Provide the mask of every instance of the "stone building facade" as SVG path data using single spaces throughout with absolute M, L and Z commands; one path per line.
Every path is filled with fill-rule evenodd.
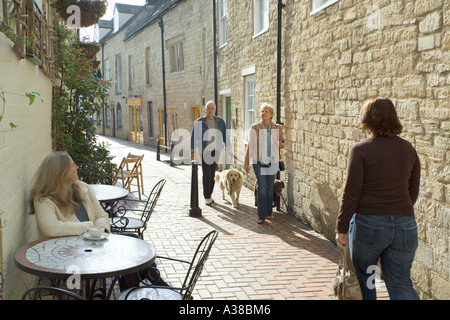
M 404 128 L 401 136 L 410 141 L 417 150 L 421 161 L 422 175 L 419 199 L 415 207 L 419 231 L 419 246 L 413 266 L 412 275 L 417 288 L 427 296 L 439 299 L 450 299 L 450 255 L 449 251 L 450 229 L 450 126 L 450 4 L 443 0 L 370 1 L 366 0 L 295 0 L 285 1 L 282 9 L 281 74 L 281 92 L 280 117 L 285 129 L 287 142 L 282 154 L 287 166 L 281 177 L 285 182 L 285 208 L 334 242 L 334 230 L 344 183 L 348 152 L 352 145 L 367 136 L 357 129 L 359 110 L 367 98 L 383 96 L 393 99 Z M 246 118 L 251 117 L 253 107 L 258 118 L 260 104 L 266 101 L 277 107 L 277 1 L 260 1 L 218 0 L 226 5 L 226 39 L 218 51 L 219 107 L 222 111 L 230 101 L 235 132 L 236 167 L 244 160 L 245 136 L 238 134 L 248 127 Z M 260 22 L 254 19 L 260 7 L 267 11 Z M 259 32 L 257 28 L 261 22 L 268 25 Z
M 170 0 L 165 2 L 149 1 L 138 14 L 129 20 L 117 31 L 105 35 L 99 42 L 104 42 L 103 53 L 99 52 L 98 58 L 103 60 L 104 76 L 109 77 L 113 85 L 109 95 L 111 108 L 104 120 L 105 128 L 99 127 L 97 132 L 154 146 L 159 138 L 162 144 L 189 142 L 181 138 L 176 129 L 191 130 L 194 120 L 203 113 L 203 106 L 205 102 L 214 98 L 214 89 L 212 63 L 213 54 L 212 7 L 211 1 L 201 0 L 182 1 L 178 0 Z M 141 109 L 137 122 L 133 122 L 135 109 L 132 105 L 140 105 Z M 121 89 L 118 89 L 117 72 L 121 72 Z M 135 123 L 141 123 L 141 130 L 136 130 Z M 120 68 L 117 61 L 117 56 L 121 57 Z M 133 136 L 136 131 L 139 138 Z
M 259 105 L 263 102 L 271 103 L 276 111 L 275 119 L 284 124 L 287 143 L 282 153 L 287 168 L 279 177 L 285 181 L 282 209 L 296 216 L 332 241 L 345 179 L 348 152 L 352 146 L 367 135 L 357 129 L 359 110 L 368 97 L 383 96 L 393 99 L 404 128 L 401 136 L 411 142 L 419 154 L 422 170 L 420 195 L 415 207 L 419 231 L 419 245 L 412 272 L 417 289 L 426 296 L 438 299 L 448 299 L 450 295 L 449 225 L 450 221 L 449 191 L 450 123 L 449 89 L 450 81 L 450 4 L 443 0 L 406 0 L 400 1 L 378 0 L 300 0 L 284 1 L 281 11 L 281 25 L 278 29 L 278 0 L 216 0 L 218 113 L 233 130 L 234 167 L 242 169 L 249 125 L 259 119 Z M 202 115 L 202 104 L 214 96 L 213 63 L 212 2 L 201 0 L 167 1 L 161 15 L 151 16 L 152 8 L 146 6 L 147 13 L 138 15 L 115 34 L 106 35 L 103 58 L 109 57 L 110 72 L 104 73 L 114 80 L 114 56 L 122 54 L 122 92 L 116 95 L 114 85 L 110 95 L 114 109 L 120 102 L 122 109 L 122 129 L 118 129 L 117 116 L 114 121 L 116 130 L 105 128 L 106 134 L 130 140 L 130 129 L 127 103 L 139 103 L 142 99 L 143 143 L 153 146 L 157 138 L 164 138 L 163 122 L 159 121 L 160 111 L 166 105 L 169 138 L 175 128 L 190 129 L 199 109 Z M 180 40 L 183 44 L 184 70 L 171 70 L 171 51 Z M 164 35 L 166 102 L 163 94 L 160 16 L 163 17 Z M 132 57 L 132 87 L 128 86 L 128 56 Z M 150 79 L 146 78 L 146 47 L 150 57 Z M 253 187 L 254 177 L 249 175 L 246 182 L 248 187 Z M 281 31 L 281 42 L 278 47 L 278 32 Z

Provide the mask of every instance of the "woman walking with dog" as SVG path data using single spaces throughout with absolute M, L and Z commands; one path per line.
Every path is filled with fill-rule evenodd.
M 251 126 L 249 140 L 245 159 L 244 168 L 248 175 L 250 160 L 252 160 L 252 164 L 257 180 L 257 202 L 258 224 L 264 223 L 265 219 L 272 219 L 274 186 L 275 178 L 278 171 L 280 158 L 280 148 L 284 148 L 284 142 L 283 129 L 282 125 L 272 122 L 273 114 L 273 106 L 267 103 L 263 103 L 260 108 L 261 121 L 256 123 Z

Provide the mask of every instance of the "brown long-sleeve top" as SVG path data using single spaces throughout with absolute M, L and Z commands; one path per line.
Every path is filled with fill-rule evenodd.
M 341 233 L 348 233 L 349 223 L 354 213 L 356 214 L 414 216 L 414 211 L 413 207 L 418 197 L 420 181 L 420 161 L 415 148 L 407 141 L 397 136 L 395 137 L 375 137 L 364 139 L 352 147 L 349 153 L 347 167 L 347 175 L 340 210 L 337 221 L 336 232 Z

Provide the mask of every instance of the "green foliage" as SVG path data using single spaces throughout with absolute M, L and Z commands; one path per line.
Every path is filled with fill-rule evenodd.
M 77 49 L 74 45 L 78 40 L 75 34 L 65 26 L 58 24 L 57 29 L 58 39 L 57 54 L 60 85 L 54 88 L 52 106 L 52 133 L 54 149 L 68 151 L 75 163 L 89 163 L 100 169 L 107 178 L 111 175 L 116 166 L 107 159 L 108 152 L 107 145 L 96 143 L 94 114 L 102 112 L 103 105 L 108 106 L 107 92 L 110 84 L 97 77 L 91 61 L 85 57 L 83 51 Z
M 28 92 L 25 94 L 29 99 L 29 105 L 31 106 L 34 102 L 35 98 L 38 97 L 43 103 L 43 100 L 38 92 Z M 5 96 L 5 92 L 3 92 L 0 88 L 0 97 L 2 104 L 2 112 L 0 115 L 0 122 L 2 121 L 4 116 L 5 110 L 6 100 Z M 17 125 L 12 122 L 9 123 L 10 129 L 14 129 L 18 127 L 18 125 Z

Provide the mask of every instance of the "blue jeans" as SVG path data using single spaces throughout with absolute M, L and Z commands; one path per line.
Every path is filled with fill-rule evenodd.
M 253 168 L 256 176 L 257 182 L 257 195 L 258 207 L 257 205 L 258 218 L 262 220 L 272 215 L 273 208 L 272 203 L 273 205 L 274 186 L 275 178 L 277 170 L 274 174 L 266 174 L 273 172 L 272 168 L 265 167 L 259 162 L 253 164 Z
M 410 271 L 414 257 L 418 244 L 418 235 L 416 222 L 414 217 L 406 216 L 380 216 L 355 214 L 350 222 L 349 237 L 349 249 L 361 287 L 364 300 L 376 300 L 376 290 L 374 283 L 377 262 L 380 259 L 382 271 L 382 275 L 391 300 L 415 300 L 419 299 L 417 294 L 414 289 L 410 276 Z

